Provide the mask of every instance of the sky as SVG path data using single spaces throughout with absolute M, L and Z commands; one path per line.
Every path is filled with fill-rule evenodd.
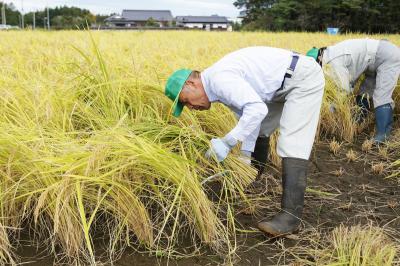
M 211 15 L 216 14 L 229 17 L 236 17 L 240 11 L 233 5 L 234 0 L 5 0 L 6 4 L 12 2 L 20 12 L 23 6 L 24 13 L 31 11 L 43 9 L 47 6 L 52 7 L 63 5 L 72 6 L 88 9 L 95 14 L 100 14 L 121 13 L 122 9 L 154 9 L 171 10 L 173 15 L 173 16 L 184 15 Z

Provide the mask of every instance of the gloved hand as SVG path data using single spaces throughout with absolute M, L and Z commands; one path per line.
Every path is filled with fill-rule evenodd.
M 237 140 L 228 135 L 223 138 L 219 138 L 213 139 L 211 141 L 211 145 L 210 149 L 206 152 L 205 156 L 209 159 L 214 156 L 215 156 L 218 162 L 222 162 L 227 156 L 232 148 L 236 145 L 237 141 Z

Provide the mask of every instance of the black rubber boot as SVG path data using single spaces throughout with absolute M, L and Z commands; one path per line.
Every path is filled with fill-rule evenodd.
M 258 171 L 258 176 L 262 175 L 264 171 L 266 163 L 268 158 L 269 144 L 269 137 L 263 136 L 259 136 L 257 139 L 254 151 L 252 155 L 251 165 L 255 167 Z
M 304 198 L 306 186 L 307 172 L 309 160 L 293 158 L 283 158 L 283 166 L 282 181 L 283 191 L 281 205 L 281 212 L 275 215 L 271 221 L 261 222 L 257 225 L 260 230 L 273 236 L 280 236 L 290 234 L 297 230 L 300 224 L 304 205 Z

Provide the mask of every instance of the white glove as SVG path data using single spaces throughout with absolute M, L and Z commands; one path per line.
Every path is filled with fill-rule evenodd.
M 210 149 L 206 152 L 205 157 L 208 159 L 212 158 L 210 157 L 214 157 L 216 158 L 218 162 L 222 162 L 227 156 L 232 148 L 236 145 L 237 141 L 233 138 L 227 135 L 227 136 L 221 139 L 222 138 L 212 139 L 211 141 L 211 145 Z

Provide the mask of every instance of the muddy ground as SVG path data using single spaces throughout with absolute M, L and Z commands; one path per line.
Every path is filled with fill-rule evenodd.
M 370 223 L 400 232 L 400 184 L 397 180 L 385 179 L 387 169 L 382 173 L 375 173 L 371 166 L 380 162 L 388 163 L 386 150 L 374 148 L 367 152 L 361 151 L 361 143 L 365 137 L 356 144 L 350 145 L 343 144 L 336 156 L 329 150 L 329 143 L 325 141 L 316 144 L 311 158 L 308 191 L 306 195 L 304 215 L 300 232 L 296 236 L 282 239 L 272 239 L 256 231 L 256 223 L 266 217 L 272 217 L 275 212 L 279 211 L 280 203 L 280 174 L 277 169 L 269 167 L 266 174 L 257 180 L 249 192 L 252 198 L 264 199 L 258 201 L 253 215 L 248 215 L 249 210 L 245 210 L 237 217 L 243 228 L 250 230 L 250 232 L 239 234 L 237 241 L 239 248 L 233 265 L 287 265 L 297 260 L 295 256 L 314 260 L 304 249 L 314 246 L 322 234 L 330 232 L 333 228 L 341 224 L 349 226 L 359 224 L 365 225 Z M 206 253 L 202 256 L 176 260 L 158 259 L 145 254 L 138 254 L 128 248 L 119 260 L 113 264 L 118 266 L 137 265 L 215 265 L 223 263 L 222 258 Z M 34 248 L 27 246 L 23 246 L 17 251 L 27 265 L 52 265 L 54 261 L 52 257 L 46 257 Z M 352 148 L 356 155 L 356 162 L 350 162 L 345 155 Z

